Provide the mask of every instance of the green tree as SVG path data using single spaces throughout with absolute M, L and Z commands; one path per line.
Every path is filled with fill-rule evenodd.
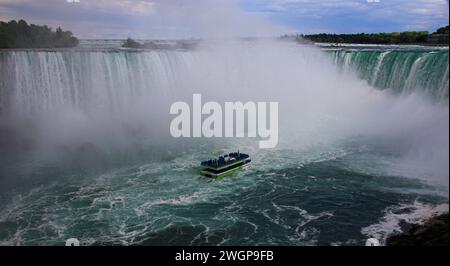
M 46 26 L 40 26 L 32 24 L 28 25 L 26 21 L 22 20 L 18 22 L 13 20 L 7 23 L 3 22 L 0 22 L 0 48 L 46 48 L 69 47 L 77 46 L 79 42 L 77 38 L 73 36 L 73 33 L 69 31 L 64 31 L 59 27 L 55 32 Z

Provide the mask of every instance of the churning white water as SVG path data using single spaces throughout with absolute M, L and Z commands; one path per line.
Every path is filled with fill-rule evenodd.
M 399 229 L 401 219 L 383 220 L 384 212 L 394 205 L 409 206 L 419 199 L 425 202 L 413 207 L 413 213 L 429 213 L 414 210 L 446 202 L 448 196 L 449 112 L 447 98 L 432 97 L 415 85 L 415 89 L 381 88 L 360 74 L 357 67 L 342 71 L 330 54 L 313 47 L 270 41 L 204 43 L 194 50 L 175 50 L 139 51 L 113 48 L 42 51 L 0 51 L 0 196 L 8 200 L 0 201 L 0 245 L 58 245 L 73 236 L 88 244 L 165 244 L 298 245 L 363 244 L 367 237 L 378 237 Z M 202 101 L 279 102 L 279 143 L 275 149 L 261 150 L 254 139 L 173 139 L 169 132 L 171 104 L 176 101 L 191 102 L 193 93 L 202 93 Z M 237 149 L 252 155 L 252 167 L 227 179 L 212 182 L 198 176 L 198 163 L 210 156 Z M 378 81 L 389 66 L 383 63 L 375 66 Z M 410 209 L 402 206 L 402 214 Z
M 191 101 L 193 93 L 201 93 L 205 101 L 278 101 L 280 108 L 280 147 L 308 147 L 312 145 L 359 137 L 367 138 L 370 143 L 388 151 L 401 159 L 395 163 L 395 169 L 407 174 L 448 184 L 448 105 L 445 100 L 436 103 L 416 90 L 409 94 L 397 95 L 388 90 L 384 91 L 377 90 L 351 73 L 338 71 L 329 56 L 314 48 L 297 46 L 292 44 L 268 41 L 255 42 L 236 42 L 224 44 L 204 44 L 195 51 L 132 51 L 120 50 L 98 51 L 11 51 L 1 53 L 2 81 L 0 89 L 1 124 L 15 132 L 15 139 L 32 141 L 35 148 L 49 150 L 60 145 L 75 146 L 90 143 L 105 149 L 122 148 L 139 139 L 156 142 L 172 142 L 169 132 L 170 115 L 168 110 L 174 101 Z M 414 170 L 417 166 L 421 173 Z

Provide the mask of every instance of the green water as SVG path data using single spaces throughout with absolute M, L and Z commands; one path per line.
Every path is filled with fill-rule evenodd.
M 390 89 L 399 93 L 410 93 L 415 91 L 419 91 L 430 95 L 439 100 L 444 99 L 448 99 L 449 77 L 449 72 L 448 65 L 449 55 L 448 50 L 440 51 L 399 51 L 395 50 L 381 51 L 366 50 L 358 51 L 339 50 L 337 51 L 331 51 L 334 62 L 345 71 L 356 71 L 358 76 L 363 79 L 368 81 L 368 83 L 380 89 Z
M 0 51 L 0 245 L 64 245 L 67 238 L 77 238 L 85 245 L 364 245 L 366 238 L 377 237 L 382 243 L 389 234 L 398 232 L 436 213 L 448 211 L 448 51 L 350 50 L 321 51 L 308 48 L 270 46 L 249 46 L 230 51 L 125 51 L 116 49 L 103 51 Z M 280 100 L 280 142 L 275 150 L 261 150 L 254 139 L 213 139 L 175 140 L 168 135 L 167 126 L 162 119 L 169 110 L 165 103 L 190 97 L 200 90 L 212 99 L 219 95 L 234 96 L 248 95 Z M 252 162 L 249 168 L 219 180 L 212 180 L 199 175 L 201 161 L 238 149 L 251 155 Z

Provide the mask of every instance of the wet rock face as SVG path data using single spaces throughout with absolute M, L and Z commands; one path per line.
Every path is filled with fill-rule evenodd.
M 392 236 L 387 239 L 387 245 L 390 246 L 448 246 L 449 242 L 449 213 L 441 215 L 430 218 L 427 222 L 422 225 L 413 225 L 407 233 Z

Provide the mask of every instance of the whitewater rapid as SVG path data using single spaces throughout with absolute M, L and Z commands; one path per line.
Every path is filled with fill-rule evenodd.
M 104 149 L 134 147 L 140 142 L 169 144 L 174 142 L 169 133 L 169 106 L 176 101 L 190 102 L 194 93 L 202 93 L 204 101 L 280 101 L 280 145 L 306 147 L 318 143 L 360 136 L 369 137 L 381 147 L 386 147 L 409 162 L 403 167 L 412 174 L 411 165 L 418 165 L 427 171 L 418 174 L 434 180 L 448 180 L 448 166 L 442 161 L 448 158 L 448 94 L 448 51 L 330 51 L 323 52 L 315 48 L 273 42 L 265 43 L 251 42 L 212 46 L 206 45 L 194 51 L 182 50 L 137 51 L 124 49 L 40 51 L 4 51 L 0 53 L 1 78 L 0 91 L 0 112 L 4 138 L 13 138 L 3 142 L 4 147 L 12 142 L 25 143 L 27 147 L 46 150 L 94 147 Z M 339 64 L 337 69 L 332 62 Z
M 432 209 L 448 202 L 448 77 L 448 60 L 448 52 L 412 51 L 322 51 L 316 48 L 276 42 L 262 43 L 251 42 L 225 45 L 202 45 L 196 50 L 132 50 L 116 48 L 98 49 L 0 51 L 0 198 L 0 244 L 60 245 L 68 237 L 78 237 L 86 244 L 129 244 L 296 245 L 361 245 L 368 236 L 386 237 L 387 232 L 398 231 L 400 220 L 409 220 L 407 214 L 391 219 L 391 210 L 398 206 L 405 212 L 412 206 L 414 218 L 423 209 Z M 190 102 L 194 93 L 201 93 L 204 101 L 278 101 L 280 108 L 280 141 L 276 149 L 263 151 L 257 148 L 256 142 L 245 139 L 195 139 L 175 140 L 169 135 L 170 105 L 176 101 Z M 240 148 L 251 154 L 253 166 L 248 170 L 218 182 L 211 182 L 198 176 L 198 161 Z
M 439 101 L 448 101 L 449 76 L 448 51 L 443 49 L 434 50 L 417 48 L 414 50 L 334 50 L 329 51 L 332 55 L 334 62 L 344 71 L 356 71 L 359 77 L 368 81 L 371 85 L 381 89 L 389 89 L 395 91 L 400 94 L 409 94 L 415 91 L 425 93 Z

